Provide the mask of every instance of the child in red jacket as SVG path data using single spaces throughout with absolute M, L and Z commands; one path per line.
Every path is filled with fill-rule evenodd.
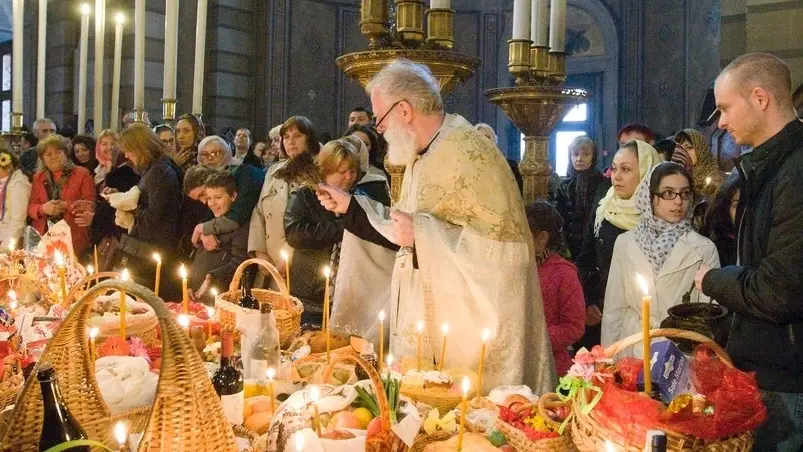
M 559 376 L 565 375 L 572 363 L 568 347 L 583 336 L 585 325 L 585 302 L 576 266 L 561 256 L 566 247 L 562 234 L 563 219 L 552 205 L 543 201 L 538 201 L 527 206 L 526 212 L 530 229 L 532 234 L 544 309 L 556 367 Z

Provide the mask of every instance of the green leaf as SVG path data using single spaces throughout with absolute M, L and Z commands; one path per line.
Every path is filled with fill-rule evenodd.
M 44 452 L 60 452 L 68 450 L 76 447 L 87 446 L 100 448 L 105 450 L 109 452 L 114 452 L 114 450 L 109 448 L 102 443 L 97 441 L 91 440 L 82 439 L 80 440 L 74 440 L 59 444 L 48 449 Z

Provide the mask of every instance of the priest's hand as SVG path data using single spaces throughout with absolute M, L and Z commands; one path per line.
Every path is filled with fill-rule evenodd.
M 397 210 L 391 212 L 390 215 L 393 221 L 393 231 L 394 243 L 402 247 L 412 247 L 414 244 L 414 232 L 413 219 L 412 215 Z
M 344 191 L 338 188 L 324 184 L 319 184 L 316 192 L 318 199 L 323 207 L 330 211 L 337 213 L 344 214 L 347 212 L 351 199 L 351 195 Z
M 702 286 L 704 278 L 711 268 L 703 264 L 697 271 L 694 278 L 695 286 L 700 294 L 704 293 Z

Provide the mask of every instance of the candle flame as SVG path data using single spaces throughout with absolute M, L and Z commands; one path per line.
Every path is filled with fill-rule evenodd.
M 12 302 L 16 302 L 17 300 L 17 295 L 15 290 L 9 290 L 8 293 L 8 297 Z
M 392 367 L 393 359 L 393 355 L 389 353 L 386 358 L 386 363 L 388 368 L 390 368 Z
M 295 435 L 295 443 L 296 451 L 299 452 L 303 452 L 304 444 L 304 436 L 302 432 L 303 431 L 298 431 Z
M 90 264 L 86 266 L 87 271 L 88 275 L 90 275 L 94 274 L 94 266 Z
M 605 452 L 614 452 L 617 450 L 616 449 L 613 444 L 610 440 L 605 440 L 604 446 L 605 448 Z
M 89 15 L 91 12 L 91 8 L 89 4 L 85 3 L 80 6 L 80 13 L 83 15 Z
M 309 396 L 311 401 L 314 403 L 318 401 L 320 397 L 320 389 L 316 386 L 312 386 L 312 387 L 309 392 Z
M 128 269 L 126 268 L 122 271 L 121 275 L 121 279 L 124 281 L 128 281 L 130 278 L 130 274 Z
M 126 18 L 124 14 L 122 12 L 118 12 L 115 17 L 115 20 L 117 24 L 122 24 L 124 23 Z
M 482 342 L 485 343 L 490 339 L 490 331 L 488 328 L 484 328 L 482 334 Z
M 644 294 L 644 296 L 648 296 L 649 295 L 648 284 L 646 279 L 640 274 L 636 274 L 636 276 L 638 283 L 642 290 Z
M 9 239 L 8 246 L 9 251 L 14 251 L 16 247 L 16 241 L 14 238 L 10 238 L 12 239 Z
M 209 319 L 210 322 L 212 318 L 213 318 L 215 313 L 215 309 L 212 307 L 207 307 L 206 309 Z
M 331 269 L 329 266 L 325 266 L 327 267 L 324 267 L 323 272 L 324 275 L 327 279 L 331 277 Z
M 54 252 L 54 259 L 57 266 L 64 266 L 64 258 L 63 254 L 59 251 L 58 250 Z
M 114 434 L 115 438 L 121 447 L 124 446 L 127 441 L 128 432 L 127 431 L 127 427 L 124 422 L 118 421 L 115 425 L 114 430 Z
M 706 185 L 709 185 L 711 182 L 712 181 L 711 177 L 706 177 L 705 181 Z
M 180 277 L 183 279 L 187 279 L 188 275 L 186 268 L 184 264 L 181 264 L 179 271 Z
M 177 319 L 177 320 L 179 324 L 182 328 L 188 328 L 190 324 L 190 319 L 188 318 L 190 317 L 185 314 L 180 314 Z
M 153 260 L 157 262 L 157 263 L 161 263 L 162 261 L 161 255 L 158 253 L 153 253 L 152 256 Z
M 280 252 L 281 257 L 285 262 L 289 261 L 289 256 L 288 252 L 284 249 L 283 248 Z
M 379 313 L 378 317 L 380 322 L 384 322 L 385 320 L 386 315 L 384 310 L 381 310 Z
M 17 309 L 18 305 L 17 301 L 11 301 L 9 305 L 9 306 L 12 311 Z
M 471 387 L 471 383 L 470 379 L 466 376 L 465 375 L 462 379 L 461 386 L 462 392 L 465 398 L 468 394 Z
M 418 333 L 418 334 L 422 334 L 424 329 L 424 325 L 425 325 L 423 320 L 419 320 L 417 323 L 416 329 Z
M 99 333 L 99 328 L 97 327 L 90 327 L 88 333 L 90 339 L 95 339 L 98 337 Z
M 448 323 L 444 323 L 441 328 L 443 335 L 443 336 L 447 336 L 450 330 L 450 327 Z
M 276 371 L 275 368 L 271 367 L 266 370 L 266 376 L 268 380 L 272 380 L 274 379 L 276 375 Z
M 214 287 L 210 289 L 211 295 L 212 293 L 213 298 L 216 298 L 218 296 L 219 292 L 217 288 Z

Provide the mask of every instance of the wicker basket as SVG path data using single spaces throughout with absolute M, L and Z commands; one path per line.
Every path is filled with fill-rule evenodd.
M 270 302 L 273 306 L 273 311 L 280 336 L 281 347 L 285 348 L 290 345 L 293 338 L 299 333 L 301 324 L 301 315 L 303 311 L 303 305 L 300 300 L 290 295 L 282 277 L 276 268 L 267 261 L 260 259 L 248 259 L 238 267 L 233 278 L 228 292 L 221 293 L 216 298 L 215 302 L 222 329 L 233 331 L 236 329 L 237 317 L 245 314 L 254 313 L 254 310 L 243 308 L 238 305 L 240 281 L 247 266 L 257 264 L 269 271 L 278 284 L 280 292 L 267 289 L 252 289 L 252 293 L 260 303 Z
M 124 419 L 131 424 L 130 432 L 143 434 L 138 451 L 166 450 L 202 452 L 237 451 L 234 431 L 225 419 L 220 402 L 203 365 L 188 335 L 177 325 L 172 314 L 150 290 L 131 282 L 109 280 L 92 287 L 73 309 L 52 338 L 40 360 L 51 364 L 56 370 L 65 403 L 90 437 L 111 446 L 115 444 L 112 433 L 113 422 Z M 162 331 L 162 365 L 154 405 L 112 416 L 99 391 L 97 382 L 91 372 L 87 333 L 87 322 L 92 304 L 97 296 L 111 289 L 124 290 L 149 304 L 158 316 Z M 43 412 L 40 388 L 36 378 L 28 378 L 13 410 L 0 424 L 0 452 L 36 451 L 43 421 Z
M 0 411 L 14 403 L 21 389 L 24 382 L 24 377 L 19 363 L 16 358 L 10 356 L 2 361 L 3 371 L 3 376 L 4 380 L 0 383 Z
M 445 413 L 457 407 L 462 401 L 463 397 L 461 392 L 444 389 L 427 389 L 418 386 L 402 385 L 401 389 L 401 393 L 417 402 L 421 402 L 439 410 L 441 413 Z M 474 398 L 479 377 L 478 374 L 472 371 L 461 369 L 448 369 L 443 372 L 451 376 L 453 384 L 460 382 L 463 377 L 468 377 L 471 382 L 471 388 L 468 394 L 468 399 Z
M 534 441 L 528 438 L 524 432 L 500 419 L 496 419 L 495 428 L 503 434 L 511 445 L 521 452 L 573 452 L 577 450 L 573 443 L 569 432 L 564 432 L 561 436 L 554 438 L 550 438 Z M 548 393 L 539 398 L 537 405 L 537 410 L 547 425 L 558 431 L 560 424 L 552 420 L 549 416 L 546 411 L 549 408 L 560 406 L 569 406 L 568 402 L 561 402 L 557 394 L 552 393 Z
M 620 434 L 602 426 L 600 422 L 603 415 L 593 409 L 589 414 L 583 414 L 578 397 L 574 399 L 571 432 L 576 447 L 582 452 L 596 452 L 605 448 L 606 440 L 610 441 L 616 451 L 636 452 L 641 451 L 643 447 L 634 447 L 627 444 L 627 439 Z M 666 430 L 668 451 L 676 451 L 745 452 L 751 450 L 753 441 L 751 432 L 746 432 L 737 436 L 720 440 L 714 442 L 710 442 Z M 650 331 L 650 338 L 662 337 L 691 340 L 709 346 L 726 365 L 734 367 L 726 352 L 711 339 L 698 333 L 677 329 L 654 329 Z M 613 344 L 606 349 L 606 355 L 612 358 L 623 350 L 641 342 L 643 334 L 637 333 Z
M 380 375 L 374 367 L 364 359 L 358 355 L 350 354 L 341 354 L 337 355 L 331 355 L 331 360 L 324 374 L 323 381 L 327 381 L 336 364 L 342 362 L 346 362 L 353 363 L 363 368 L 369 376 L 376 396 L 380 411 L 381 429 L 380 433 L 373 437 L 366 440 L 365 447 L 365 452 L 406 452 L 408 448 L 405 443 L 392 432 L 390 418 L 390 409 L 389 404 Z

